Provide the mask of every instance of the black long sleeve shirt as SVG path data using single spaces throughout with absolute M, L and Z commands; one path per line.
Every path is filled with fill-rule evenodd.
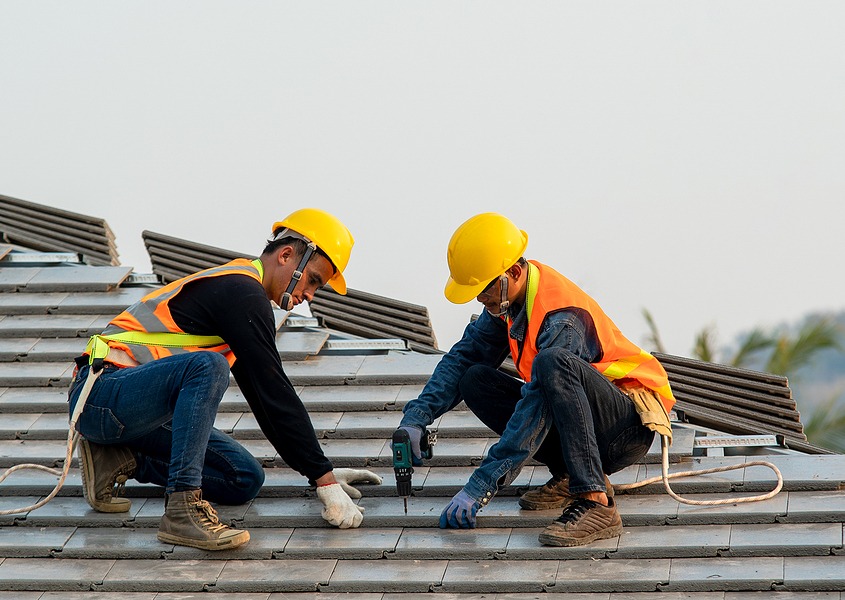
M 275 342 L 276 329 L 272 308 L 262 285 L 247 275 L 233 274 L 196 280 L 187 284 L 169 304 L 174 321 L 185 333 L 220 336 L 229 346 L 236 357 L 232 372 L 262 431 L 287 465 L 313 481 L 332 469 L 332 464 L 323 453 L 306 410 L 284 371 Z

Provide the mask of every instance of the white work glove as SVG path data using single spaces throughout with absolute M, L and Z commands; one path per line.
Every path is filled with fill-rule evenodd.
M 360 491 L 351 485 L 354 483 L 366 483 L 378 485 L 382 483 L 382 478 L 373 472 L 368 470 L 344 468 L 334 468 L 333 475 L 344 491 L 353 499 L 359 499 L 363 496 Z
M 342 529 L 357 528 L 362 523 L 364 508 L 357 506 L 338 483 L 333 483 L 316 487 L 318 497 L 323 504 L 322 518 L 331 524 Z

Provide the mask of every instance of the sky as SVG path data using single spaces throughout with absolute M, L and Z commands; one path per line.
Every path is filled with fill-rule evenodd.
M 300 207 L 321 207 L 343 220 L 357 239 L 346 275 L 349 287 L 427 306 L 441 349 L 451 346 L 480 304 L 454 305 L 445 300 L 446 248 L 453 231 L 473 214 L 493 211 L 507 216 L 530 235 L 526 254 L 559 270 L 593 296 L 627 336 L 650 349 L 643 308 L 652 313 L 668 352 L 689 356 L 695 336 L 703 327 L 714 326 L 723 344 L 749 328 L 797 320 L 807 312 L 845 310 L 845 279 L 842 275 L 845 170 L 845 3 L 752 1 L 467 2 L 99 1 L 0 0 L 0 194 L 104 218 L 115 233 L 122 264 L 151 271 L 140 231 L 148 230 L 250 254 L 259 254 L 274 222 Z

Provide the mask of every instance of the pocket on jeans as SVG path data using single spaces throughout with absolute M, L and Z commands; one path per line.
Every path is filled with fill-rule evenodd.
M 607 462 L 603 466 L 606 473 L 614 473 L 635 463 L 647 453 L 652 444 L 654 437 L 654 432 L 641 425 L 635 425 L 626 429 L 612 441 L 607 450 Z
M 120 421 L 109 408 L 104 408 L 88 405 L 86 405 L 83 410 L 78 422 L 78 429 L 83 436 L 96 443 L 104 443 L 115 442 L 119 440 L 124 429 L 124 425 Z

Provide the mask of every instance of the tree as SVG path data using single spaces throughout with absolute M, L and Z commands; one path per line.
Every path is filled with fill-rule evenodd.
M 806 319 L 794 334 L 785 328 L 778 332 L 768 333 L 760 328 L 755 328 L 739 340 L 738 348 L 720 361 L 716 359 L 716 331 L 713 325 L 705 327 L 696 335 L 692 355 L 697 359 L 709 362 L 722 362 L 737 367 L 757 366 L 767 372 L 797 379 L 801 368 L 807 366 L 821 351 L 832 348 L 842 350 L 841 340 L 843 335 L 842 329 L 833 318 L 815 315 Z M 834 394 L 829 400 L 815 410 L 805 426 L 805 433 L 810 442 L 840 452 L 845 452 L 845 402 L 839 403 L 845 396 Z M 665 352 L 655 321 L 647 310 L 642 310 L 650 331 L 649 341 L 659 352 Z M 768 355 L 760 356 L 768 350 Z

